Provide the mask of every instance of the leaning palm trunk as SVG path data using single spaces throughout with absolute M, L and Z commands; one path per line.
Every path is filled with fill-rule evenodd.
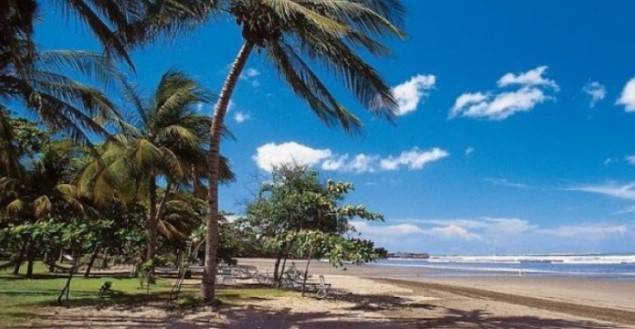
M 218 220 L 219 216 L 218 207 L 219 164 L 220 152 L 220 143 L 224 119 L 230 99 L 239 77 L 254 46 L 251 41 L 245 41 L 238 53 L 232 65 L 221 92 L 218 101 L 215 106 L 215 110 L 210 129 L 210 148 L 208 156 L 209 175 L 208 204 L 208 214 L 205 253 L 205 265 L 202 279 L 201 292 L 202 298 L 207 302 L 213 302 L 215 295 L 215 283 L 217 267 L 217 257 L 219 238 Z

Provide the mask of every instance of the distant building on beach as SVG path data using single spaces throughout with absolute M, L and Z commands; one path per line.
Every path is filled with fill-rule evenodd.
M 402 252 L 398 252 L 396 253 L 388 253 L 388 258 L 406 258 L 423 259 L 427 259 L 429 258 L 429 254 L 425 253 L 418 253 Z

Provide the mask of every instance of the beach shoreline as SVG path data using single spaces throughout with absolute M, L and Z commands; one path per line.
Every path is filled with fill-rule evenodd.
M 381 283 L 393 285 L 411 290 L 416 294 L 430 294 L 431 291 L 466 298 L 472 301 L 473 306 L 483 308 L 483 300 L 549 312 L 631 326 L 635 326 L 635 280 L 620 280 L 604 278 L 554 277 L 522 277 L 508 276 L 486 277 L 452 277 L 444 278 L 437 275 L 428 278 L 425 270 L 408 268 L 366 265 L 360 266 L 349 265 L 344 268 L 335 268 L 324 262 L 313 262 L 309 272 L 314 275 L 323 275 L 328 279 L 338 281 L 337 277 L 346 276 L 368 279 Z M 239 260 L 239 264 L 255 266 L 262 271 L 273 271 L 273 259 L 244 258 Z M 295 266 L 303 269 L 305 264 L 304 260 L 289 260 L 287 266 Z M 372 294 L 372 288 L 363 292 Z

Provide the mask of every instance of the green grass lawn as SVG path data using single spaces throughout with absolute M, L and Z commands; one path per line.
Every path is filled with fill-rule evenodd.
M 42 264 L 36 264 L 33 279 L 27 279 L 22 275 L 13 275 L 10 270 L 0 272 L 0 328 L 11 326 L 35 324 L 35 316 L 40 308 L 55 305 L 56 299 L 66 280 L 64 276 L 49 274 Z M 141 288 L 137 278 L 116 278 L 112 277 L 96 278 L 83 278 L 81 274 L 73 278 L 71 285 L 70 306 L 123 304 L 140 305 L 149 301 L 155 302 L 165 300 L 166 306 L 173 279 L 158 279 L 156 285 L 152 285 L 150 297 L 146 295 L 146 290 Z M 222 304 L 232 304 L 242 300 L 247 300 L 253 298 L 274 297 L 294 294 L 291 292 L 266 288 L 223 288 L 218 290 L 218 297 Z M 198 286 L 185 286 L 182 290 L 181 297 L 174 307 L 193 307 L 197 306 Z M 101 300 L 98 296 L 98 292 L 104 281 L 111 281 L 115 295 L 111 298 Z M 21 270 L 26 270 L 24 265 Z

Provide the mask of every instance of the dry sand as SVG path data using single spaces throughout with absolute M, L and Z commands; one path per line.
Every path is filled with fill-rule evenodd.
M 507 278 L 446 280 L 426 278 L 425 273 L 415 273 L 410 269 L 397 269 L 368 266 L 350 267 L 345 271 L 334 269 L 327 264 L 317 263 L 311 268 L 314 275 L 323 274 L 328 282 L 334 286 L 329 298 L 321 300 L 311 296 L 303 298 L 298 294 L 282 297 L 262 297 L 242 301 L 235 305 L 227 305 L 215 310 L 199 308 L 181 313 L 151 305 L 134 308 L 109 308 L 98 310 L 94 308 L 50 309 L 43 315 L 47 324 L 38 328 L 173 328 L 179 329 L 214 328 L 308 329 L 329 328 L 377 329 L 428 328 L 479 328 L 483 329 L 576 328 L 592 329 L 611 328 L 635 328 L 635 312 L 631 311 L 633 286 L 626 282 L 578 281 L 544 279 L 518 280 Z M 239 264 L 254 265 L 263 271 L 271 270 L 273 261 L 260 259 L 240 259 Z M 300 269 L 304 262 L 298 261 L 294 264 Z

